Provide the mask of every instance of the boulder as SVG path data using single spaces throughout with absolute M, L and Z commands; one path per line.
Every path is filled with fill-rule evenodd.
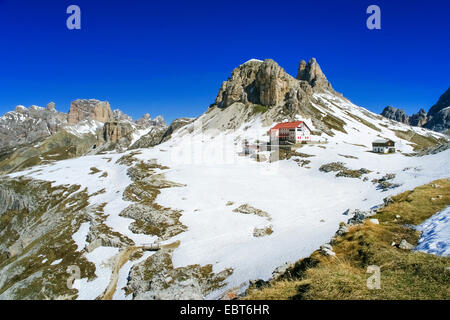
M 404 239 L 400 242 L 399 247 L 400 249 L 407 250 L 411 250 L 415 247 L 413 245 L 409 243 Z

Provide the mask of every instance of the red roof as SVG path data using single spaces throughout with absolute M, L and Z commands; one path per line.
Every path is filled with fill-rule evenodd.
M 269 130 L 277 130 L 283 128 L 291 129 L 293 128 L 297 128 L 301 123 L 302 125 L 303 121 L 297 121 L 293 122 L 289 122 L 279 123 Z

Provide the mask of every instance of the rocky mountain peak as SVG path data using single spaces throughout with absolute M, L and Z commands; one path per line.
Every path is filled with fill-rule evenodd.
M 450 133 L 450 87 L 441 96 L 436 104 L 431 107 L 428 113 L 428 121 L 425 126 L 427 128 L 436 131 L 441 132 L 445 132 Z
M 213 105 L 222 108 L 226 108 L 237 102 L 248 104 L 260 105 L 268 107 L 280 106 L 287 104 L 291 105 L 297 101 L 301 100 L 301 96 L 306 93 L 311 94 L 315 91 L 321 91 L 325 90 L 332 91 L 332 87 L 327 80 L 316 60 L 313 58 L 307 64 L 303 59 L 300 64 L 297 79 L 290 75 L 272 59 L 265 59 L 264 61 L 253 59 L 246 62 L 233 70 L 231 76 L 227 81 L 223 82 Z
M 421 127 L 425 125 L 427 122 L 427 113 L 422 107 L 418 112 L 414 114 L 409 117 L 409 124 L 413 126 L 417 126 Z
M 25 106 L 21 105 L 17 105 L 19 106 L 16 106 L 14 112 L 22 114 L 27 112 L 28 110 Z
M 151 117 L 149 113 L 145 113 L 140 119 L 136 120 L 136 124 L 142 127 L 147 128 L 148 128 L 152 126 L 164 127 L 167 126 L 167 125 L 162 116 L 158 116 L 154 119 L 151 119 Z
M 47 111 L 51 111 L 52 112 L 56 111 L 55 104 L 54 102 L 51 102 L 47 104 L 46 109 Z
M 129 116 L 123 112 L 119 109 L 115 109 L 114 111 L 113 109 L 113 117 L 115 121 L 127 121 L 132 122 L 132 117 Z
M 436 104 L 431 107 L 428 113 L 429 118 L 430 117 L 432 117 L 435 115 L 440 111 L 450 106 L 450 86 L 440 97 Z
M 101 101 L 93 99 L 79 99 L 72 102 L 70 108 L 68 116 L 68 121 L 69 125 L 74 125 L 81 121 L 86 120 L 95 120 L 100 122 L 104 122 L 113 121 L 114 117 L 108 101 Z
M 403 109 L 399 109 L 391 106 L 388 106 L 383 109 L 381 115 L 389 119 L 397 121 L 405 124 L 409 124 L 409 118 L 408 116 Z
M 311 58 L 307 64 L 305 60 L 300 61 L 297 75 L 296 79 L 306 81 L 314 88 L 317 87 L 327 89 L 331 89 L 331 86 L 318 63 L 315 58 Z

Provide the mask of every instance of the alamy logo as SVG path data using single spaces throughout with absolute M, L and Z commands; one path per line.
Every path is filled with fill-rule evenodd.
M 67 8 L 66 13 L 71 15 L 66 19 L 66 25 L 69 30 L 80 30 L 81 28 L 81 10 L 79 6 L 75 5 L 71 5 Z
M 381 10 L 379 6 L 375 5 L 371 5 L 367 8 L 366 13 L 368 14 L 372 14 L 367 18 L 366 25 L 369 30 L 380 29 L 381 29 Z

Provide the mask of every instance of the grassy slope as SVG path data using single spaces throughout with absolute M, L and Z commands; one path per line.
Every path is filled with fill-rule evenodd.
M 379 225 L 368 222 L 351 227 L 348 233 L 334 239 L 332 244 L 336 257 L 324 256 L 317 250 L 310 257 L 300 260 L 283 275 L 260 288 L 250 287 L 244 299 L 405 299 L 450 299 L 450 272 L 446 269 L 450 264 L 450 258 L 436 256 L 419 252 L 403 250 L 391 245 L 394 241 L 397 245 L 403 239 L 416 246 L 420 233 L 404 225 L 411 224 L 418 224 L 450 205 L 450 179 L 442 179 L 395 196 L 393 203 L 382 209 L 373 217 L 380 221 Z M 369 290 L 365 284 L 369 276 L 366 272 L 368 265 L 378 265 L 381 269 L 381 290 Z M 437 183 L 440 187 L 436 188 Z
M 0 155 L 0 173 L 9 173 L 22 170 L 36 165 L 49 163 L 50 162 L 67 159 L 82 155 L 89 151 L 96 142 L 96 136 L 89 134 L 87 134 L 82 137 L 78 137 L 64 130 L 62 130 L 43 140 L 39 143 L 35 141 L 27 146 L 22 147 L 12 152 Z

